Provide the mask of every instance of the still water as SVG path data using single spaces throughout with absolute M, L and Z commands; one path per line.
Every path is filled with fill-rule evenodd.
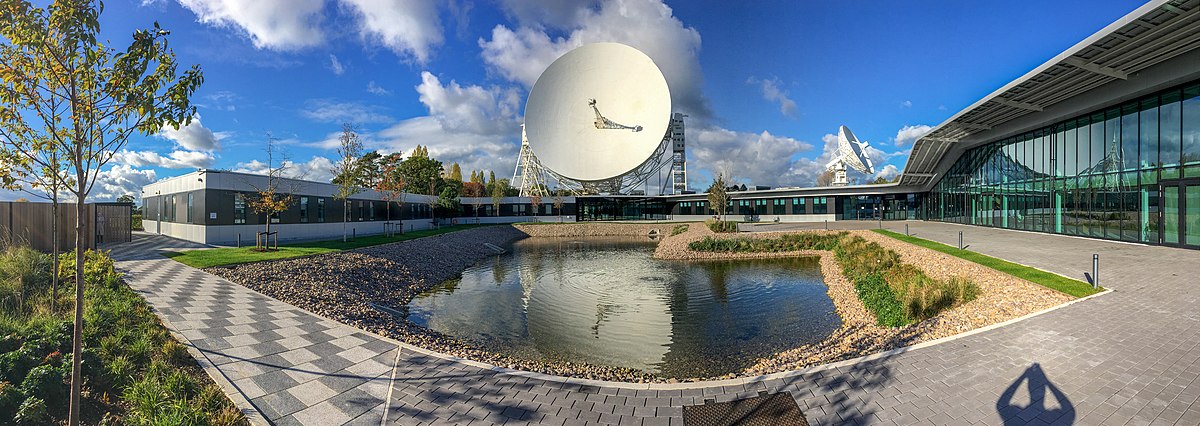
M 442 333 L 469 340 L 485 347 L 525 359 L 570 361 L 633 368 L 677 378 L 711 376 L 737 372 L 753 363 L 755 359 L 825 338 L 842 324 L 820 275 L 817 258 L 692 262 L 652 260 L 655 242 L 645 238 L 591 237 L 587 238 L 529 238 L 516 242 L 508 253 L 489 259 L 464 271 L 461 278 L 450 280 L 414 298 L 408 306 L 409 320 Z

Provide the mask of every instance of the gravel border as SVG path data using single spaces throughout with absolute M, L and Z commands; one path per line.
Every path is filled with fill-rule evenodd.
M 836 233 L 842 231 L 793 231 L 726 234 L 715 234 L 702 223 L 691 223 L 687 231 L 675 236 L 668 235 L 677 223 L 664 224 L 626 223 L 569 223 L 565 224 L 524 224 L 479 228 L 377 246 L 307 257 L 205 269 L 216 275 L 327 318 L 437 352 L 507 368 L 584 379 L 642 383 L 654 382 L 667 383 L 719 380 L 783 372 L 887 351 L 1000 323 L 1070 301 L 1072 297 L 965 260 L 867 231 L 848 231 L 899 253 L 902 260 L 939 279 L 962 275 L 976 283 L 981 289 L 978 299 L 948 310 L 929 320 L 899 328 L 875 326 L 875 317 L 864 307 L 831 252 L 811 250 L 773 253 L 722 253 L 690 251 L 688 243 L 710 236 L 718 238 L 772 238 L 791 233 Z M 461 274 L 464 269 L 497 253 L 485 244 L 501 246 L 529 237 L 643 236 L 654 234 L 663 238 L 655 250 L 654 258 L 697 261 L 779 257 L 818 256 L 828 292 L 844 324 L 825 340 L 775 354 L 738 373 L 715 377 L 670 379 L 631 369 L 566 362 L 517 359 L 425 328 L 387 313 L 386 309 L 401 310 L 417 294 Z

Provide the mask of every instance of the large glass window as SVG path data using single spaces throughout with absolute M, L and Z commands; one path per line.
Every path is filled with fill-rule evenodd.
M 300 222 L 304 223 L 308 222 L 309 206 L 309 197 L 300 197 L 299 203 L 300 215 Z
M 325 222 L 325 208 L 326 204 L 324 198 L 317 198 L 317 222 L 321 223 Z
M 813 214 L 828 214 L 828 209 L 826 201 L 826 197 L 813 197 Z
M 1200 164 L 1200 85 L 1194 85 L 1183 89 L 1182 114 L 1182 160 L 1184 164 Z M 1200 168 L 1188 168 L 1187 177 L 1200 177 Z
M 1178 171 L 1170 166 L 1180 165 L 1181 129 L 1181 91 L 1171 91 L 1162 95 L 1162 102 L 1159 112 L 1159 131 L 1160 135 L 1159 140 L 1160 161 L 1163 167 L 1163 177 L 1178 177 Z
M 242 224 L 246 223 L 246 202 L 245 195 L 241 193 L 234 193 L 234 224 Z
M 193 223 L 193 211 L 194 201 L 192 193 L 188 193 L 186 203 L 186 223 Z

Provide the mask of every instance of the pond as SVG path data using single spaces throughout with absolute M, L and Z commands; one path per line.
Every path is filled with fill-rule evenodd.
M 815 257 L 779 259 L 692 262 L 653 260 L 655 242 L 646 238 L 616 237 L 528 238 L 514 243 L 508 252 L 466 269 L 460 278 L 450 280 L 415 297 L 408 306 L 408 320 L 439 332 L 467 340 L 484 348 L 524 359 L 564 361 L 632 368 L 674 378 L 710 377 L 739 372 L 761 357 L 824 339 L 841 325 Z

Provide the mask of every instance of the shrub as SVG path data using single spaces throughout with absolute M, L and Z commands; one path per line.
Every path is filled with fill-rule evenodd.
M 897 327 L 909 324 L 911 321 L 894 293 L 879 273 L 875 273 L 857 278 L 854 282 L 856 292 L 866 308 L 876 315 L 878 325 L 888 327 Z
M 27 302 L 43 295 L 50 286 L 51 280 L 50 272 L 53 268 L 51 257 L 26 246 L 9 246 L 0 251 L 0 309 L 6 312 L 15 312 L 21 314 L 28 313 L 31 309 Z
M 22 384 L 21 389 L 24 394 L 41 399 L 50 407 L 65 407 L 68 402 L 68 386 L 70 374 L 70 365 L 68 362 L 65 366 L 45 364 L 35 367 L 29 371 Z
M 689 229 L 689 225 L 687 224 L 681 224 L 683 225 L 678 225 L 674 226 L 672 230 L 671 235 L 672 236 L 678 235 L 685 232 Z
M 36 397 L 28 397 L 19 407 L 13 419 L 17 425 L 44 425 L 51 422 L 45 401 Z
M 804 250 L 831 250 L 838 246 L 838 241 L 847 234 L 843 232 L 836 234 L 817 234 L 813 233 L 793 234 L 787 234 L 774 239 L 754 238 L 717 238 L 709 237 L 689 243 L 689 249 L 696 251 L 721 252 L 784 252 Z
M 714 219 L 705 220 L 705 224 L 714 232 L 721 233 L 737 233 L 737 223 L 732 221 L 725 221 Z
M 11 419 L 16 417 L 17 410 L 26 397 L 16 386 L 8 382 L 0 381 L 0 419 Z
M 141 214 L 131 214 L 131 229 L 133 230 L 140 231 L 144 230 L 143 225 L 143 218 Z

